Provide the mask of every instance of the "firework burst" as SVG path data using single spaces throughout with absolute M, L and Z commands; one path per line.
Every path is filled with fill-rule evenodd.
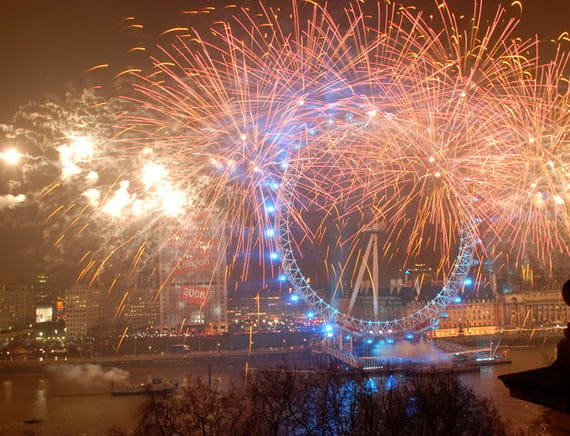
M 96 263 L 94 253 L 83 255 L 80 277 L 96 278 L 130 246 L 135 246 L 131 270 L 144 259 L 143 252 L 159 253 L 160 247 L 149 248 L 149 234 L 161 234 L 164 247 L 197 223 L 210 222 L 219 236 L 219 254 L 228 252 L 244 266 L 239 278 L 246 280 L 250 263 L 259 265 L 264 274 L 277 272 L 274 237 L 274 212 L 286 207 L 298 233 L 292 237 L 300 251 L 321 253 L 327 278 L 346 268 L 347 256 L 333 253 L 333 245 L 358 254 L 354 244 L 361 230 L 381 224 L 387 236 L 383 246 L 385 255 L 407 263 L 427 252 L 441 255 L 441 272 L 453 262 L 451 255 L 463 227 L 477 222 L 473 237 L 494 248 L 508 238 L 516 260 L 526 257 L 529 246 L 536 247 L 534 255 L 548 264 L 552 251 L 569 254 L 568 222 L 569 178 L 567 55 L 561 51 L 551 63 L 541 64 L 536 41 L 521 41 L 513 36 L 517 23 L 500 8 L 489 21 L 482 2 L 476 1 L 471 16 L 456 16 L 444 2 L 434 3 L 438 13 L 433 16 L 394 4 L 347 2 L 343 10 L 310 2 L 295 2 L 275 10 L 261 2 L 250 9 L 226 8 L 226 18 L 212 23 L 209 28 L 179 27 L 163 32 L 160 45 L 148 50 L 150 65 L 129 69 L 117 75 L 126 86 L 121 104 L 110 100 L 106 114 L 118 114 L 104 129 L 92 124 L 95 136 L 75 123 L 56 144 L 62 178 L 43 192 L 51 194 L 72 184 L 80 197 L 72 206 L 56 205 L 48 220 L 67 217 L 55 246 L 73 229 L 78 234 L 86 233 L 92 219 L 109 220 L 114 230 L 107 234 L 107 253 Z

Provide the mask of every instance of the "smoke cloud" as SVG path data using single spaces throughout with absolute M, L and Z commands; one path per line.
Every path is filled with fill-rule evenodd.
M 418 343 L 412 343 L 408 341 L 399 341 L 393 344 L 384 344 L 376 346 L 373 353 L 380 359 L 393 360 L 398 360 L 402 359 L 425 363 L 439 364 L 448 362 L 452 359 L 450 356 L 444 353 L 434 345 L 432 344 L 422 342 Z
M 10 209 L 22 203 L 26 200 L 26 196 L 24 194 L 20 194 L 15 196 L 11 194 L 8 194 L 0 196 L 0 210 L 3 209 L 8 208 Z
M 111 383 L 121 383 L 126 381 L 129 374 L 127 371 L 117 368 L 104 368 L 99 365 L 91 364 L 84 364 L 80 365 L 72 365 L 54 366 L 49 369 L 62 378 L 69 381 L 74 381 L 85 386 L 99 385 L 103 385 Z

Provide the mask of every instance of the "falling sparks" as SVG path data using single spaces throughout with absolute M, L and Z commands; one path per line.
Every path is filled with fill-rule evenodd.
M 117 225 L 117 234 L 131 222 L 141 222 L 140 236 L 171 219 L 182 225 L 207 219 L 219 224 L 219 233 L 229 230 L 225 249 L 245 254 L 278 274 L 273 230 L 275 209 L 288 207 L 300 234 L 295 237 L 300 249 L 309 242 L 313 247 L 333 238 L 339 247 L 349 246 L 359 230 L 382 221 L 389 240 L 383 247 L 388 258 L 400 249 L 409 259 L 426 251 L 449 255 L 464 222 L 479 221 L 478 236 L 488 246 L 509 243 L 520 260 L 528 247 L 537 247 L 537 255 L 547 263 L 551 252 L 569 254 L 570 148 L 567 79 L 568 54 L 560 52 L 552 62 L 539 62 L 538 43 L 515 38 L 516 20 L 505 20 L 505 9 L 499 8 L 492 21 L 483 20 L 481 2 L 474 3 L 473 16 L 457 17 L 445 2 L 438 1 L 436 15 L 427 17 L 417 8 L 402 8 L 390 2 L 371 9 L 366 2 L 348 2 L 342 18 L 332 6 L 292 1 L 289 7 L 279 12 L 262 3 L 245 10 L 231 5 L 223 9 L 228 17 L 201 34 L 193 25 L 173 27 L 162 32 L 159 47 L 134 48 L 149 59 L 152 69 L 131 67 L 114 75 L 129 86 L 123 90 L 126 109 L 117 117 L 118 131 L 104 141 L 96 136 L 69 135 L 67 141 L 58 147 L 62 181 L 86 184 L 80 189 L 82 201 Z M 208 8 L 183 12 L 187 20 L 201 20 L 217 11 Z M 327 270 L 344 270 L 331 256 L 323 261 Z M 294 196 L 279 203 L 282 188 Z M 120 245 L 137 240 L 130 233 Z M 522 12 L 521 1 L 510 3 Z M 11 162 L 6 150 L 0 157 Z M 105 63 L 90 70 L 108 68 Z M 349 232 L 336 239 L 330 235 Z

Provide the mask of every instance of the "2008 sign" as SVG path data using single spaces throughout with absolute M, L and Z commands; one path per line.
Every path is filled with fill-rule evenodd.
M 198 289 L 192 288 L 187 288 L 182 291 L 182 295 L 185 297 L 190 298 L 197 298 L 203 301 L 206 297 L 206 292 L 207 291 Z
M 183 302 L 202 304 L 207 300 L 209 291 L 208 287 L 197 286 L 193 285 L 181 285 L 179 292 L 179 301 L 185 301 Z

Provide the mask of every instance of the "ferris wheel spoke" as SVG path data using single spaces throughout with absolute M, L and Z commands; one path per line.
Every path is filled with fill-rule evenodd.
M 353 316 L 352 312 L 359 289 L 359 284 L 354 287 L 348 309 L 344 312 L 323 299 L 311 286 L 301 271 L 294 254 L 289 213 L 288 207 L 283 206 L 276 217 L 277 239 L 277 245 L 281 255 L 283 272 L 292 285 L 294 291 L 300 296 L 329 322 L 336 323 L 342 330 L 359 335 L 373 335 L 377 336 L 427 330 L 436 326 L 439 314 L 449 305 L 462 287 L 473 260 L 475 232 L 472 223 L 466 223 L 460 233 L 458 253 L 451 271 L 441 289 L 436 296 L 421 308 L 403 317 L 390 320 L 377 320 L 377 306 L 374 306 L 374 319 L 366 320 Z M 375 292 L 374 297 L 378 298 Z

